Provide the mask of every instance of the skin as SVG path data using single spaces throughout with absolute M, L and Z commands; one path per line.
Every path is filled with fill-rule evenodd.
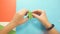
M 15 27 L 18 25 L 22 24 L 28 20 L 28 18 L 23 18 L 26 14 L 28 11 L 29 10 L 23 9 L 21 10 L 17 13 L 15 15 L 11 21 L 10 24 L 7 25 L 4 29 L 0 31 L 0 34 L 6 34 L 10 31 Z M 48 20 L 44 11 L 40 10 L 34 10 L 36 11 L 32 12 L 33 17 L 34 17 L 40 20 L 45 27 L 47 28 L 51 27 L 51 25 Z M 54 27 L 53 30 L 52 28 L 49 32 L 48 30 L 48 34 L 58 34 L 58 33 L 55 29 Z
M 42 23 L 45 27 L 46 28 L 52 27 L 51 26 L 51 25 L 48 20 L 46 15 L 45 11 L 41 10 L 35 10 L 32 15 L 36 18 L 39 19 L 40 23 L 41 21 Z M 48 34 L 58 34 L 57 30 L 54 28 L 52 28 L 49 32 L 48 30 Z
M 23 9 L 21 10 L 17 13 L 15 15 L 11 21 L 10 24 L 7 25 L 4 29 L 0 31 L 0 34 L 5 34 L 6 34 L 10 31 L 15 27 L 20 24 L 22 24 L 28 20 L 28 18 L 23 18 L 27 12 L 29 10 Z M 3 33 L 3 32 L 4 32 L 5 33 Z

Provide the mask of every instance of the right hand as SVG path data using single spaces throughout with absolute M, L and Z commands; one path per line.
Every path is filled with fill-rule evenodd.
M 45 11 L 41 10 L 36 10 L 32 13 L 33 17 L 34 17 L 40 20 L 45 27 L 47 28 L 51 27 L 51 25 L 48 20 L 46 15 Z
M 32 15 L 37 18 L 41 21 L 48 21 L 48 19 L 47 19 L 45 11 L 41 10 L 35 10 Z

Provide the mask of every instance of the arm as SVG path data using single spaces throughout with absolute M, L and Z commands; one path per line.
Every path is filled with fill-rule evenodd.
M 14 17 L 11 21 L 10 24 L 7 25 L 4 29 L 0 31 L 0 34 L 6 34 L 10 31 L 15 27 L 18 25 L 23 23 L 29 19 L 27 18 L 23 18 L 25 15 L 27 11 L 28 10 L 23 9 L 25 10 L 21 10 L 20 12 L 16 13 Z
M 38 10 L 34 11 L 32 15 L 38 19 L 40 20 L 38 21 L 41 21 L 43 25 L 44 25 L 46 29 L 51 27 L 51 25 L 48 20 L 46 16 L 46 13 L 42 10 Z M 58 31 L 54 28 L 53 28 L 47 32 L 49 33 L 47 34 L 58 34 Z
M 52 30 L 47 31 L 48 33 L 49 34 L 58 34 L 57 30 L 54 28 L 50 29 Z M 52 23 L 51 25 L 48 21 L 46 23 L 45 20 L 42 24 L 46 27 L 46 29 L 51 27 Z

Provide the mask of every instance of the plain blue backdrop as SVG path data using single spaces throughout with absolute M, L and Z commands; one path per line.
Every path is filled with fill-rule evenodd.
M 60 32 L 60 0 L 16 0 L 16 12 L 24 8 L 25 8 L 31 11 L 38 9 L 41 9 L 46 11 L 47 16 L 50 23 L 55 24 L 55 28 Z M 33 19 L 29 20 L 25 23 L 21 25 L 17 26 L 16 30 L 16 34 L 44 34 L 45 29 L 43 25 L 42 26 L 41 22 L 40 22 L 35 18 L 31 18 Z

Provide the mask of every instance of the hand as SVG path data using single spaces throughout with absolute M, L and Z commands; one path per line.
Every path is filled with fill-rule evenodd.
M 51 27 L 51 25 L 48 21 L 45 11 L 41 10 L 35 10 L 32 14 L 32 15 L 41 21 L 43 25 L 47 28 Z
M 24 9 L 22 10 L 21 10 L 15 14 L 13 18 L 10 23 L 6 26 L 5 27 L 4 29 L 0 31 L 0 34 L 4 34 L 8 33 L 9 32 L 15 27 L 20 24 L 21 24 L 28 20 L 28 18 L 24 18 L 24 17 L 26 14 L 28 10 Z M 4 32 L 5 33 L 3 33 L 3 32 Z
M 44 21 L 48 21 L 46 15 L 45 11 L 41 10 L 35 10 L 32 15 L 37 18 L 41 21 L 43 22 Z
M 23 9 L 21 10 L 15 14 L 15 15 L 12 21 L 16 23 L 17 24 L 21 24 L 28 20 L 28 18 L 24 18 L 24 17 L 28 11 L 29 10 Z

